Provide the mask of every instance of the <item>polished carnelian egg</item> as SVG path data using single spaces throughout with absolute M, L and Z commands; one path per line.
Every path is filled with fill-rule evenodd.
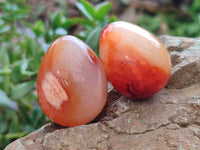
M 144 29 L 136 25 L 121 21 L 117 21 L 108 25 L 102 32 L 99 45 L 100 45 L 100 58 L 108 79 L 114 87 L 116 89 L 122 94 L 130 98 L 135 99 L 143 99 L 151 96 L 160 90 L 165 86 L 169 79 L 171 71 L 171 63 L 170 58 L 168 52 L 161 42 L 154 36 L 150 33 Z
M 93 120 L 102 110 L 105 105 L 107 96 L 107 80 L 102 66 L 100 61 L 94 52 L 83 42 L 75 37 L 71 36 L 62 36 L 54 41 L 49 48 L 44 57 L 41 63 L 38 75 L 37 86 L 37 90 L 39 102 L 44 112 L 50 119 L 59 124 L 65 126 L 73 126 L 85 124 Z

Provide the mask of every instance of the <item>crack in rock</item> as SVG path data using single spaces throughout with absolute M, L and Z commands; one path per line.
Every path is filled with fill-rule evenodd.
M 138 132 L 132 132 L 132 133 L 120 131 L 115 128 L 114 128 L 110 126 L 108 126 L 110 125 L 105 122 L 102 122 L 107 128 L 113 131 L 114 131 L 114 133 L 118 134 L 122 135 L 120 134 L 129 135 L 133 135 L 137 134 L 135 135 L 145 134 L 153 131 L 161 128 L 166 127 L 172 123 L 163 124 L 155 128 L 149 129 L 144 130 L 146 131 Z

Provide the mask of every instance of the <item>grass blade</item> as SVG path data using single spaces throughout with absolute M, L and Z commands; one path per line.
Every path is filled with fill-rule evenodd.
M 0 89 L 0 106 L 5 107 L 7 107 L 14 110 L 18 110 L 18 104 L 10 99 L 8 97 L 5 93 L 5 92 Z

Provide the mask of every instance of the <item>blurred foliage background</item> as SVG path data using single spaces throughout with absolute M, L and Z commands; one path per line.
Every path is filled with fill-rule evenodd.
M 0 149 L 2 149 L 11 142 L 16 139 L 22 137 L 39 128 L 46 123 L 50 121 L 43 113 L 38 103 L 37 97 L 36 86 L 37 74 L 42 58 L 52 41 L 58 37 L 63 35 L 70 34 L 74 35 L 86 42 L 98 55 L 98 45 L 100 33 L 107 24 L 117 20 L 120 13 L 128 8 L 128 1 L 122 0 L 115 1 L 120 5 L 120 10 L 112 10 L 113 2 L 105 1 L 94 1 L 93 4 L 87 1 L 83 0 L 78 1 L 74 4 L 74 8 L 77 15 L 73 15 L 69 16 L 69 8 L 64 0 L 58 0 L 57 3 L 58 10 L 54 11 L 47 11 L 43 17 L 41 17 L 46 10 L 47 5 L 38 5 L 34 11 L 30 4 L 24 0 L 6 0 L 4 1 L 0 1 Z M 184 8 L 184 10 L 175 7 L 167 11 L 157 10 L 153 13 L 142 9 L 135 9 L 138 15 L 132 22 L 139 25 L 156 35 L 167 34 L 177 36 L 196 37 L 200 36 L 200 0 L 194 0 Z

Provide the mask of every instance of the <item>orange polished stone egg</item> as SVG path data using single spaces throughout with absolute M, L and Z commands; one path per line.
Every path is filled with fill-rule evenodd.
M 108 25 L 103 31 L 100 38 L 100 50 L 100 58 L 104 69 L 109 80 L 114 87 L 116 89 L 122 94 L 130 98 L 135 99 L 143 99 L 151 96 L 160 90 L 165 86 L 169 79 L 171 72 L 171 63 L 170 58 L 168 52 L 161 42 L 154 36 L 150 33 L 144 29 L 136 25 L 121 21 L 117 21 Z
M 107 94 L 107 80 L 102 66 L 98 58 L 95 54 L 85 43 L 78 39 L 72 36 L 62 36 L 54 41 L 49 48 L 44 57 L 41 63 L 38 75 L 37 84 L 37 92 L 40 105 L 44 112 L 50 119 L 59 124 L 65 126 L 73 126 L 85 124 L 93 120 L 102 110 L 106 102 Z

